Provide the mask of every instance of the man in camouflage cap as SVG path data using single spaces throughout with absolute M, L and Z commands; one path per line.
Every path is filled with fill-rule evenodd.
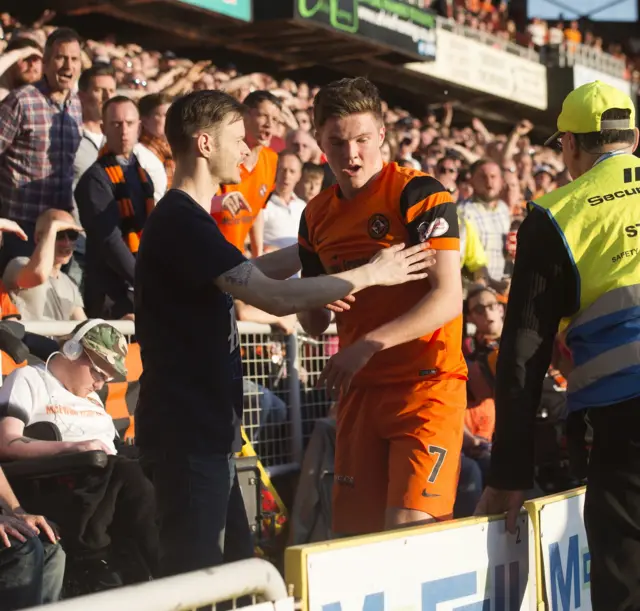
M 92 327 L 81 337 L 80 342 L 95 368 L 104 373 L 108 380 L 115 379 L 126 379 L 127 373 L 125 362 L 128 350 L 128 344 L 123 334 L 111 325 L 105 322 Z M 88 322 L 84 322 L 73 331 L 75 335 Z

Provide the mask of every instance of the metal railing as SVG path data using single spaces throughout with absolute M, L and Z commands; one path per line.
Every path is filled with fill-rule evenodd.
M 535 49 L 517 44 L 493 34 L 475 29 L 465 25 L 459 24 L 454 20 L 438 16 L 436 19 L 437 27 L 453 33 L 476 41 L 486 45 L 501 49 L 508 53 L 540 63 L 540 55 Z
M 436 27 L 495 48 L 498 48 L 508 53 L 537 62 L 565 67 L 570 67 L 578 64 L 616 77 L 628 79 L 628 73 L 626 63 L 624 59 L 617 58 L 608 53 L 583 44 L 566 42 L 558 46 L 546 45 L 541 53 L 530 47 L 522 46 L 490 33 L 477 30 L 466 25 L 459 24 L 453 20 L 438 16 L 436 20 Z
M 293 599 L 288 597 L 287 589 L 282 577 L 274 566 L 265 560 L 254 558 L 153 581 L 80 597 L 48 605 L 47 609 L 54 611 L 174 611 L 189 611 L 207 605 L 230 601 L 230 608 L 250 608 L 254 607 L 276 611 L 293 611 Z M 252 601 L 248 604 L 238 600 L 249 596 Z
M 244 377 L 244 409 L 243 424 L 246 434 L 267 471 L 271 476 L 297 469 L 301 462 L 305 445 L 312 432 L 315 421 L 327 415 L 331 402 L 323 389 L 316 388 L 316 384 L 326 361 L 338 350 L 338 341 L 335 326 L 331 326 L 321 338 L 311 338 L 300 331 L 286 336 L 281 332 L 274 331 L 269 325 L 244 322 L 238 322 L 243 361 Z M 29 321 L 24 323 L 27 331 L 50 337 L 58 337 L 70 334 L 78 323 L 74 321 Z M 135 333 L 134 321 L 108 321 L 130 339 Z
M 559 67 L 571 67 L 577 64 L 620 78 L 627 78 L 627 67 L 624 59 L 617 58 L 610 54 L 586 45 L 574 43 L 564 43 L 558 47 L 558 63 Z

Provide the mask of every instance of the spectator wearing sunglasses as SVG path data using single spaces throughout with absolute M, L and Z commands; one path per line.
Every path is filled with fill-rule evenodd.
M 9 262 L 3 276 L 3 280 L 24 320 L 86 320 L 84 305 L 78 286 L 60 269 L 70 261 L 81 230 L 70 213 L 61 210 L 51 209 L 42 213 L 37 220 L 35 234 L 36 247 L 31 257 L 16 257 Z

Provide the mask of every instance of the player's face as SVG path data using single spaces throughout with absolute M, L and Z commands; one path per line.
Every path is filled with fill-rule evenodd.
M 239 184 L 241 181 L 240 166 L 249 154 L 249 150 L 245 141 L 245 130 L 243 121 L 235 116 L 225 120 L 219 128 L 213 153 L 209 158 L 209 168 L 212 175 L 222 184 Z
M 366 185 L 382 168 L 383 164 L 380 148 L 384 140 L 385 129 L 372 113 L 360 113 L 342 117 L 334 117 L 329 119 L 318 133 L 319 143 L 342 190 L 347 196 L 351 196 Z

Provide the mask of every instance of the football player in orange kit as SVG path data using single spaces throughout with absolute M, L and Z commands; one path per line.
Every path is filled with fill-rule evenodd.
M 263 219 L 262 212 L 274 187 L 278 158 L 277 153 L 269 148 L 276 125 L 280 120 L 281 112 L 281 102 L 270 92 L 258 90 L 248 95 L 244 102 L 246 109 L 244 116 L 245 132 L 245 141 L 251 152 L 241 166 L 241 183 L 232 185 L 222 185 L 219 193 L 212 203 L 212 214 L 225 238 L 244 253 L 246 237 L 250 233 L 252 258 L 263 255 Z
M 449 192 L 434 178 L 416 170 L 383 163 L 380 148 L 386 135 L 377 87 L 364 78 L 340 80 L 322 88 L 315 99 L 314 116 L 318 140 L 338 181 L 308 203 L 300 225 L 299 248 L 303 276 L 329 274 L 359 266 L 380 248 L 403 242 L 411 245 L 428 241 L 436 252 L 436 262 L 427 280 L 393 287 L 373 287 L 359 292 L 350 303 L 338 303 L 336 318 L 341 350 L 328 361 L 320 379 L 334 396 L 338 396 L 336 454 L 335 461 L 333 531 L 343 535 L 367 533 L 451 518 L 456 495 L 466 402 L 466 367 L 462 352 L 462 295 L 457 214 Z M 299 313 L 300 324 L 313 336 L 323 333 L 331 319 L 327 308 Z

